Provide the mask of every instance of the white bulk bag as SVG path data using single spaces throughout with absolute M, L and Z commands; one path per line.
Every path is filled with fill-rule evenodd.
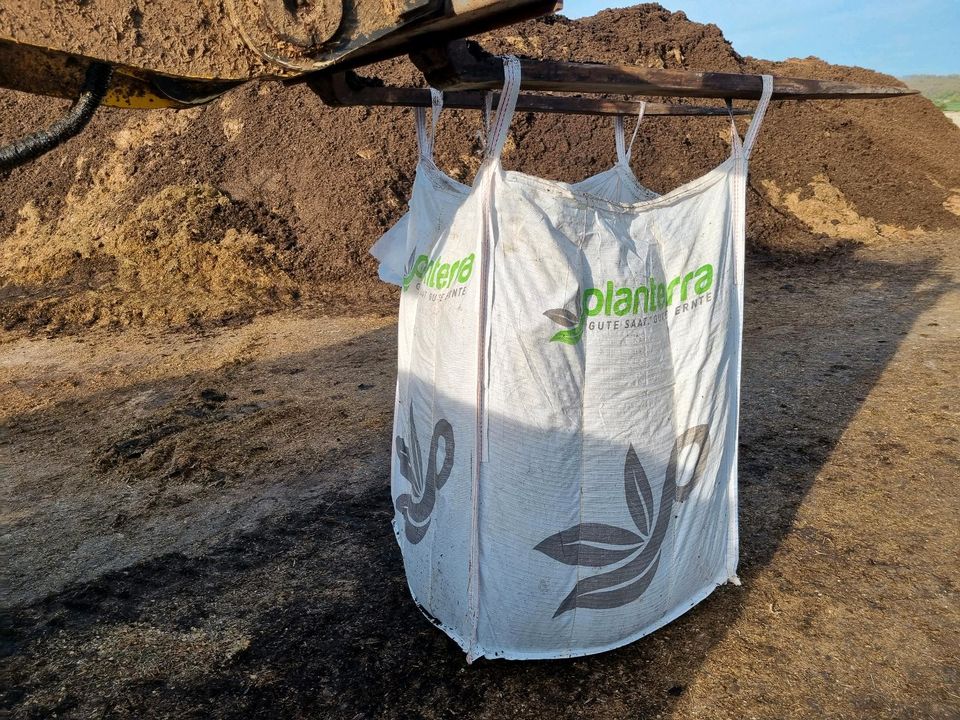
M 519 62 L 508 57 L 501 104 L 487 141 L 487 156 L 468 195 L 433 230 L 426 254 L 414 251 L 404 281 L 392 482 L 396 530 L 411 591 L 422 610 L 474 657 L 559 658 L 607 650 L 637 639 L 675 618 L 735 576 L 737 560 L 736 462 L 742 304 L 746 163 L 772 90 L 772 79 L 764 77 L 764 94 L 743 144 L 734 132 L 731 157 L 707 174 L 663 196 L 629 204 L 605 200 L 568 185 L 503 170 L 500 158 L 519 89 Z

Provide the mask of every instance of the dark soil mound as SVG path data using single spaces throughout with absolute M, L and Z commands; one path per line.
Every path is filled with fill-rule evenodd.
M 379 282 L 367 248 L 405 211 L 416 154 L 411 112 L 397 109 L 328 109 L 307 88 L 266 83 L 243 86 L 208 107 L 186 111 L 101 111 L 83 135 L 3 180 L 0 216 L 0 318 L 7 328 L 69 331 L 91 325 L 211 323 L 286 305 L 303 296 L 318 299 L 336 312 L 390 312 L 394 294 Z M 840 244 L 960 224 L 960 131 L 927 100 L 917 96 L 888 101 L 777 103 L 768 114 L 752 166 L 748 236 L 752 248 L 790 256 L 816 253 Z M 655 5 L 643 5 L 576 21 L 555 17 L 526 23 L 480 38 L 487 49 L 529 56 L 830 78 L 892 85 L 896 79 L 863 69 L 832 66 L 812 58 L 774 63 L 739 56 L 715 26 L 697 24 Z M 614 158 L 611 121 L 605 119 L 527 114 L 515 118 L 505 164 L 548 179 L 577 180 L 610 166 Z M 644 123 L 632 156 L 643 184 L 664 192 L 709 170 L 729 152 L 726 122 L 715 119 L 652 119 Z M 447 112 L 441 122 L 437 163 L 455 177 L 470 180 L 477 166 L 477 113 Z M 63 103 L 9 93 L 0 95 L 0 138 L 44 124 Z M 398 59 L 372 69 L 390 82 L 419 82 L 410 63 Z

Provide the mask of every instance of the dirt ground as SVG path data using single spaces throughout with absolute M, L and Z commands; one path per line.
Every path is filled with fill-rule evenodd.
M 573 661 L 465 663 L 462 652 L 418 613 L 406 589 L 399 552 L 392 537 L 388 474 L 396 326 L 385 317 L 325 318 L 317 307 L 263 316 L 244 326 L 206 333 L 128 331 L 68 337 L 13 337 L 0 346 L 3 597 L 3 713 L 12 717 L 648 718 L 956 718 L 960 712 L 960 616 L 957 611 L 958 539 L 960 252 L 956 234 L 933 234 L 833 251 L 793 264 L 756 253 L 749 258 L 741 453 L 742 587 L 725 586 L 671 625 L 621 650 Z
M 621 650 L 573 661 L 465 663 L 463 652 L 422 617 L 409 596 L 390 522 L 389 463 L 396 364 L 395 291 L 378 281 L 368 246 L 405 211 L 416 152 L 411 113 L 387 109 L 326 109 L 307 88 L 254 82 L 207 106 L 180 112 L 99 112 L 85 133 L 0 180 L 0 718 L 334 718 L 376 720 L 628 718 L 781 719 L 960 718 L 960 490 L 960 130 L 928 101 L 777 103 L 769 113 L 751 164 L 740 474 L 742 587 L 725 586 L 672 624 Z M 890 77 L 807 58 L 774 63 L 740 56 L 715 26 L 700 25 L 654 4 L 572 21 L 558 17 L 522 24 L 482 39 L 492 51 L 660 67 L 759 72 L 893 85 Z M 610 121 L 526 114 L 515 119 L 504 160 L 508 167 L 555 179 L 576 180 L 609 167 L 614 155 Z M 642 184 L 662 192 L 705 172 L 730 150 L 725 122 L 669 119 L 644 122 L 632 155 Z M 444 113 L 436 147 L 441 168 L 468 182 L 478 165 L 477 114 Z M 64 103 L 0 91 L 0 139 L 43 126 Z M 395 83 L 414 81 L 410 64 L 393 60 L 370 70 Z M 82 2 L 54 29 L 64 34 L 91 11 Z

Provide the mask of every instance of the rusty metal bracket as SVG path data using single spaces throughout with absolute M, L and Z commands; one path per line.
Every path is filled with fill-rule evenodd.
M 320 74 L 311 77 L 307 84 L 331 107 L 358 106 L 431 107 L 431 98 L 429 89 L 385 86 L 377 79 L 362 77 L 351 71 L 343 73 Z M 642 104 L 637 101 L 623 101 L 594 98 L 531 94 L 522 92 L 518 97 L 516 109 L 523 112 L 540 112 L 564 114 L 605 115 L 611 116 L 638 114 Z M 645 116 L 710 116 L 729 117 L 729 111 L 724 107 L 655 103 L 646 103 Z M 448 108 L 469 109 L 481 109 L 485 106 L 483 94 L 473 91 L 444 92 L 444 106 Z M 736 109 L 732 112 L 737 115 L 751 114 L 749 110 Z M 499 103 L 499 93 L 493 93 L 493 106 Z
M 529 90 L 563 92 L 756 100 L 761 97 L 762 81 L 760 75 L 657 69 L 631 66 L 520 59 L 523 87 Z M 411 59 L 432 86 L 446 90 L 481 90 L 500 88 L 503 83 L 503 66 L 500 58 L 485 51 L 474 41 L 454 41 L 442 46 L 420 50 L 411 54 Z M 917 94 L 914 90 L 897 87 L 872 86 L 823 80 L 774 77 L 773 100 L 854 99 L 877 99 Z

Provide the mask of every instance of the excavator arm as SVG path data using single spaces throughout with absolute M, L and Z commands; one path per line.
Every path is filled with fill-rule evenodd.
M 103 103 L 118 107 L 149 108 L 191 105 L 208 100 L 240 82 L 263 77 L 289 79 L 311 73 L 353 68 L 553 12 L 560 7 L 557 0 L 168 0 L 144 3 L 133 0 L 91 0 L 73 5 L 51 0 L 3 0 L 4 10 L 0 11 L 0 87 L 76 99 L 90 63 L 105 63 L 114 69 L 114 81 Z
M 135 0 L 90 0 L 72 5 L 54 0 L 4 0 L 0 13 L 0 87 L 76 100 L 70 110 L 50 126 L 0 146 L 0 170 L 27 162 L 80 132 L 100 104 L 131 109 L 183 108 L 208 102 L 234 86 L 256 78 L 290 80 L 345 70 L 555 11 L 559 0 L 168 0 L 142 3 Z
M 560 0 L 161 0 L 86 0 L 74 4 L 55 0 L 0 0 L 0 87 L 76 100 L 73 107 L 50 127 L 0 147 L 0 169 L 23 163 L 81 131 L 99 104 L 135 109 L 183 108 L 205 103 L 240 83 L 259 78 L 308 83 L 328 104 L 423 104 L 422 90 L 370 86 L 348 78 L 347 71 L 391 57 L 408 54 L 433 86 L 447 90 L 472 91 L 494 89 L 503 83 L 502 62 L 461 38 L 559 10 Z M 707 98 L 754 99 L 760 97 L 760 76 L 537 60 L 525 60 L 524 87 L 547 92 Z M 895 97 L 913 92 L 905 88 L 875 87 L 816 80 L 776 78 L 773 99 L 845 99 Z M 550 112 L 616 113 L 628 106 L 620 101 L 525 96 L 524 105 Z M 660 107 L 659 114 L 717 114 L 717 108 Z M 475 99 L 458 98 L 462 107 L 476 106 Z

